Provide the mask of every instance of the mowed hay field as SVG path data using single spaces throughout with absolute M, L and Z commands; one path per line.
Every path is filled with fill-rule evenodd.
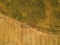
M 20 22 L 7 16 L 5 16 L 1 14 L 0 15 L 0 45 L 60 45 L 60 36 L 54 34 L 50 34 L 39 31 L 38 31 L 35 29 L 31 27 L 27 28 L 23 28 L 19 25 L 24 24 Z

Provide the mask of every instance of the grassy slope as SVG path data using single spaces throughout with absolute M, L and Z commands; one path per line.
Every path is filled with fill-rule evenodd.
M 36 1 L 32 0 L 0 0 L 0 11 L 1 13 L 11 17 L 20 21 L 25 22 L 31 25 L 36 25 L 43 28 L 47 28 L 46 31 L 48 31 L 48 30 L 54 32 L 55 33 L 60 31 L 60 5 L 59 7 L 60 3 L 60 0 L 59 1 L 57 0 L 47 0 L 49 1 L 45 0 L 44 1 L 42 0 L 34 0 Z M 47 6 L 47 4 L 48 4 L 48 5 Z M 54 30 L 55 31 L 53 31 L 53 30 Z
M 41 32 L 37 31 L 35 31 L 37 30 L 31 27 L 27 28 L 23 28 L 19 25 L 24 24 L 20 22 L 7 16 L 5 16 L 1 14 L 0 15 L 0 45 L 60 45 L 60 37 L 58 35 L 52 34 L 44 33 L 40 31 Z

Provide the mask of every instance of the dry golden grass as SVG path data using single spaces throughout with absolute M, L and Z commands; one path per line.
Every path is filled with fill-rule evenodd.
M 0 12 L 3 14 L 0 14 L 0 45 L 60 45 L 60 0 L 0 0 Z M 28 26 L 30 27 L 26 27 L 26 24 L 30 25 Z M 25 25 L 23 26 L 21 28 L 21 25 Z M 37 28 L 32 28 L 35 26 Z
M 23 28 L 19 25 L 24 24 L 24 23 L 18 21 L 11 18 L 7 16 L 5 16 L 1 14 L 0 15 L 0 45 L 60 45 L 60 37 L 54 34 L 50 34 L 41 32 L 42 31 L 37 31 L 37 30 L 31 27 L 27 28 Z

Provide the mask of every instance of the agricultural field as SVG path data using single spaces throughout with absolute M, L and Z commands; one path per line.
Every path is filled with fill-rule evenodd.
M 59 41 L 58 41 L 58 39 L 56 39 L 57 40 L 56 42 L 59 42 L 59 44 L 56 44 L 56 45 L 60 45 L 60 37 L 59 36 L 60 36 L 60 0 L 0 0 L 0 12 L 1 13 L 0 16 L 4 17 L 7 21 L 10 22 L 10 23 L 8 23 L 6 22 L 4 23 L 5 22 L 1 23 L 1 21 L 0 21 L 0 30 L 4 30 L 4 28 L 5 28 L 5 31 L 7 30 L 17 30 L 17 29 L 15 29 L 15 28 L 18 28 L 18 30 L 20 30 L 20 28 L 18 28 L 18 27 L 20 27 L 20 26 L 17 27 L 15 26 L 15 27 L 14 26 L 13 27 L 11 25 L 8 24 L 12 23 L 12 25 L 15 25 L 15 23 L 16 23 L 16 25 L 19 25 L 19 24 L 26 24 L 26 25 L 29 25 L 31 28 L 34 28 L 32 30 L 35 29 L 35 31 L 36 33 L 31 34 L 32 36 L 35 36 L 36 33 L 38 33 L 38 32 L 43 32 L 43 34 L 47 33 L 46 34 L 52 34 L 52 37 L 53 35 L 57 35 L 59 37 Z M 38 41 L 37 44 L 32 40 L 29 44 L 24 44 L 24 45 L 44 45 L 44 44 L 38 44 L 40 41 L 39 41 L 39 34 L 38 37 L 34 38 L 34 40 L 36 41 L 35 39 L 37 39 L 38 38 Z M 28 39 L 27 39 L 28 41 L 26 43 L 28 43 L 30 37 L 29 36 L 27 36 Z M 27 32 L 27 35 L 30 35 L 29 33 L 30 33 L 29 31 L 26 31 Z M 24 39 L 24 41 L 21 42 L 25 42 L 26 37 L 22 39 Z M 46 44 L 46 45 L 55 45 L 55 44 Z M 13 32 L 14 33 L 12 36 L 15 37 L 13 36 L 16 33 L 12 31 L 11 33 Z M 22 28 L 22 30 L 26 30 L 25 28 Z M 16 45 L 23 45 L 23 44 L 16 44 Z M 17 24 L 16 22 L 20 22 Z M 26 33 L 23 31 L 24 33 L 22 33 L 22 34 Z M 5 23 L 7 24 L 7 25 L 5 25 Z M 30 30 L 30 29 L 27 29 L 27 30 Z M 16 37 L 18 34 L 16 34 Z M 1 44 L 1 45 L 4 45 L 4 44 Z M 5 33 L 4 31 L 2 32 Z M 56 37 L 54 36 L 53 38 Z M 15 22 L 14 20 L 16 20 Z M 5 27 L 3 25 L 5 25 Z M 11 26 L 10 28 L 9 26 Z M 31 37 L 33 39 L 33 37 Z M 31 42 L 32 44 L 30 44 Z M 9 45 L 8 43 L 7 45 Z M 11 44 L 14 45 L 14 44 Z M 6 16 L 8 16 L 6 17 Z M 10 19 L 10 18 L 12 18 Z M 2 26 L 2 28 L 1 27 Z M 12 28 L 14 28 L 12 29 Z M 49 37 L 47 36 L 47 37 Z M 19 39 L 21 38 L 21 37 Z M 4 39 L 4 40 L 6 40 Z M 4 15 L 4 16 L 3 15 Z M 8 17 L 9 17 L 9 18 Z M 14 23 L 14 24 L 13 23 Z M 7 25 L 8 25 L 8 26 Z M 6 26 L 7 26 L 7 27 Z M 1 31 L 0 31 L 1 32 Z M 34 31 L 33 31 L 34 32 Z M 8 33 L 8 32 L 7 32 Z M 10 32 L 9 32 L 10 33 Z M 32 32 L 31 32 L 32 33 Z M 1 33 L 2 34 L 2 33 Z M 19 33 L 20 34 L 20 33 Z M 11 35 L 10 35 L 11 36 Z M 45 36 L 45 35 L 44 35 Z M 50 40 L 50 39 L 49 39 Z M 55 40 L 55 39 L 54 39 Z M 18 42 L 17 42 L 18 43 Z M 33 43 L 32 43 L 33 42 Z M 51 42 L 52 43 L 52 42 Z
M 37 31 L 37 29 L 33 28 L 29 26 L 30 27 L 22 27 L 20 26 L 24 23 L 20 23 L 22 22 L 16 20 L 4 15 L 0 14 L 0 45 L 60 45 L 60 36 L 55 34 L 46 33 L 45 31 L 45 33 L 41 31 Z M 44 29 L 43 28 L 43 30 L 44 30 Z

